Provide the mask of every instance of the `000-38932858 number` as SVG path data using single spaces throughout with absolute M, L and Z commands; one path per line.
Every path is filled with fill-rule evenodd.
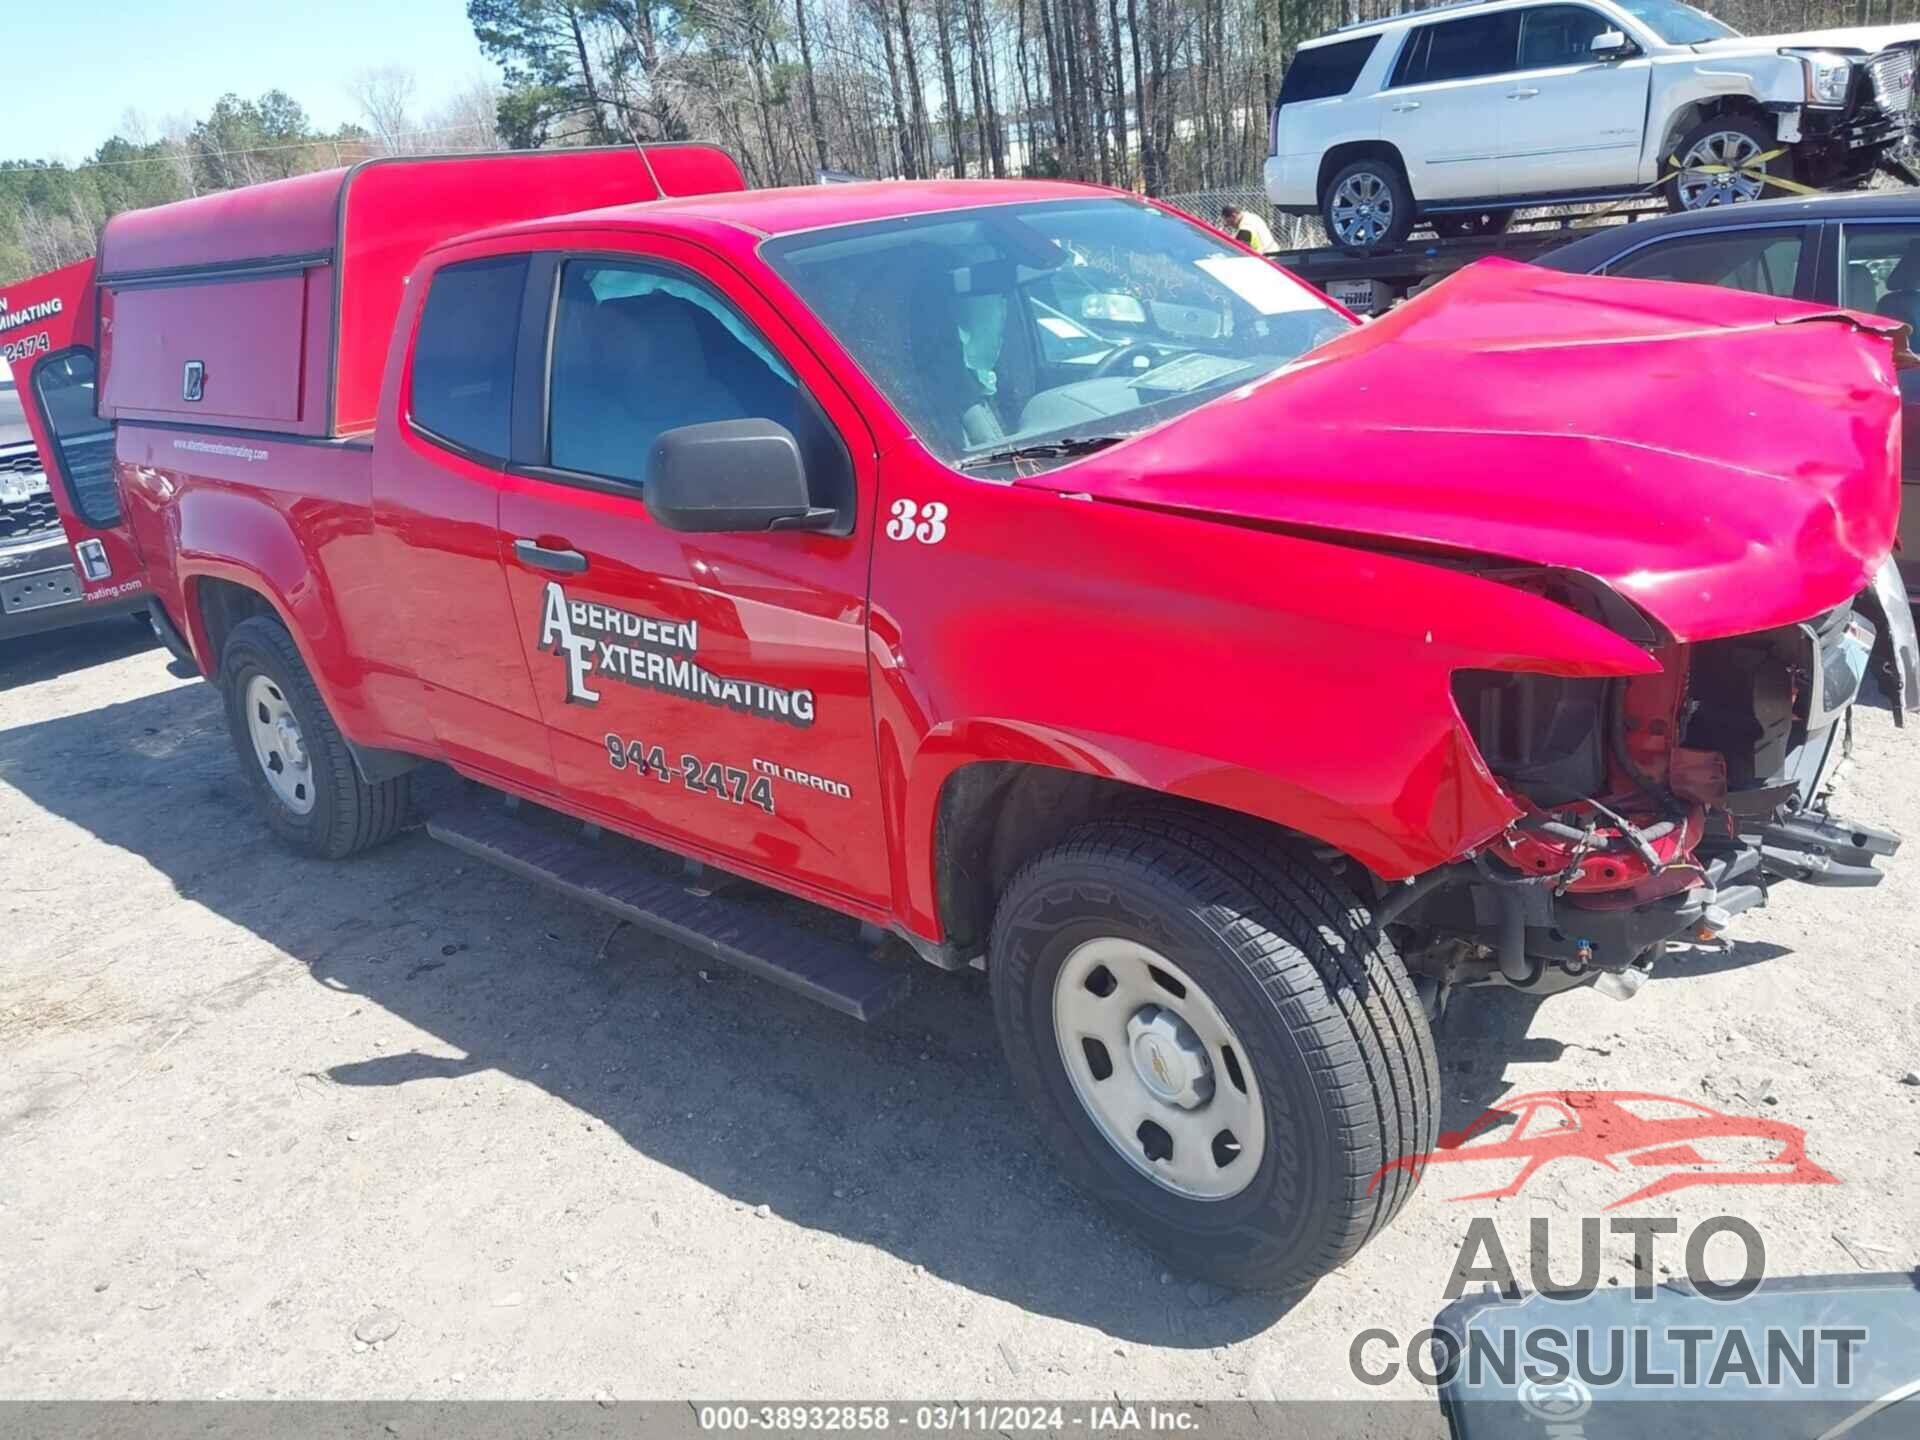
M 702 1431 L 840 1432 L 884 1431 L 892 1429 L 893 1408 L 884 1404 L 808 1404 L 746 1405 L 701 1406 L 696 1414 Z

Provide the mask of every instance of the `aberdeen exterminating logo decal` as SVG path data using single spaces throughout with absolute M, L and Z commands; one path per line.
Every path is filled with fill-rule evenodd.
M 608 605 L 570 598 L 560 583 L 549 581 L 545 588 L 538 648 L 564 658 L 567 703 L 597 705 L 602 695 L 596 684 L 607 678 L 801 728 L 813 725 L 816 699 L 811 689 L 785 689 L 760 682 L 719 676 L 700 665 L 698 621 L 660 619 Z
M 0 331 L 10 330 L 32 324 L 62 314 L 64 307 L 62 298 L 56 297 L 16 309 L 6 297 L 0 295 Z

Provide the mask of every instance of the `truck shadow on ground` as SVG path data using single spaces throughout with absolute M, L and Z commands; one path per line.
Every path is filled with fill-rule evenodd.
M 139 618 L 116 616 L 106 620 L 0 641 L 0 691 L 49 679 L 159 646 L 142 612 Z
M 1259 1334 L 1285 1316 L 1299 1296 L 1235 1295 L 1166 1275 L 1162 1264 L 1063 1181 L 1004 1076 L 982 976 L 924 971 L 903 1007 L 867 1027 L 697 958 L 413 834 L 356 861 L 326 866 L 274 846 L 235 763 L 215 690 L 191 682 L 77 715 L 0 731 L 0 778 L 46 810 L 151 863 L 181 896 L 246 929 L 305 965 L 316 982 L 381 1006 L 438 1040 L 453 1056 L 414 1051 L 347 1057 L 326 1070 L 329 1082 L 369 1088 L 452 1082 L 491 1069 L 535 1085 L 614 1130 L 630 1147 L 750 1209 L 763 1204 L 789 1221 L 880 1248 L 973 1291 L 1139 1343 L 1204 1348 Z M 1529 1034 L 1535 1000 L 1491 993 L 1449 1013 L 1441 1030 L 1447 1125 L 1457 1125 L 1509 1091 L 1508 1063 L 1558 1057 L 1561 1042 Z M 230 982 L 195 1002 L 214 1017 L 254 992 Z M 425 792 L 458 782 L 431 770 Z

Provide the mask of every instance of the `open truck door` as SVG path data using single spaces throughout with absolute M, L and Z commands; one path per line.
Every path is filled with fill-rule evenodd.
M 39 473 L 0 476 L 0 485 L 39 487 L 42 473 L 66 538 L 66 555 L 44 554 L 32 570 L 9 581 L 37 608 L 78 599 L 88 618 L 118 609 L 136 609 L 144 602 L 147 580 L 141 553 L 123 516 L 115 472 L 114 425 L 98 415 L 95 261 L 87 260 L 0 287 L 0 359 L 4 357 L 39 464 Z

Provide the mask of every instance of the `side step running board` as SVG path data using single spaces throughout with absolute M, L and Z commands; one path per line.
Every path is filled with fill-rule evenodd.
M 435 839 L 529 879 L 538 881 L 717 961 L 737 967 L 854 1018 L 869 1021 L 901 1001 L 911 985 L 907 967 L 881 958 L 880 947 L 818 934 L 753 905 L 650 869 L 637 846 L 613 836 L 598 844 L 556 816 L 551 826 L 531 817 L 546 814 L 523 805 L 511 811 L 497 795 L 490 802 L 472 798 L 434 812 L 425 828 Z

